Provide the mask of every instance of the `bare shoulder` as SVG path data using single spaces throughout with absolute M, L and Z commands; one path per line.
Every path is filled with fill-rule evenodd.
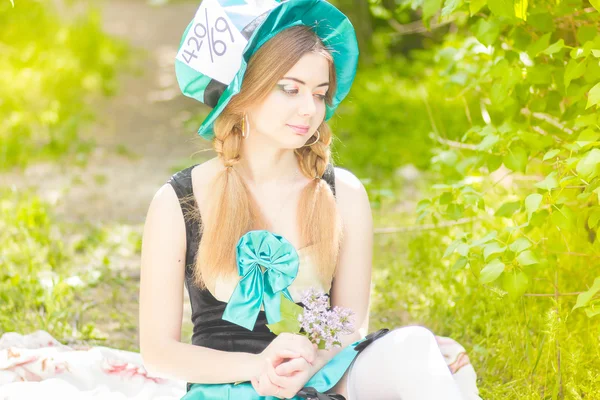
M 216 157 L 208 160 L 195 166 L 194 167 L 191 172 L 191 176 L 194 194 L 196 195 L 197 200 L 203 200 L 204 194 L 208 192 L 207 188 L 210 184 L 217 173 L 223 169 L 223 163 Z
M 346 169 L 338 167 L 334 167 L 335 175 L 335 180 L 336 194 L 338 194 L 338 201 L 346 201 L 355 197 L 356 196 L 366 196 L 367 192 L 359 178 L 350 171 Z
M 338 207 L 343 217 L 359 217 L 363 218 L 371 214 L 370 205 L 367 192 L 363 184 L 358 177 L 348 170 L 340 167 L 335 167 L 335 179 L 336 195 Z

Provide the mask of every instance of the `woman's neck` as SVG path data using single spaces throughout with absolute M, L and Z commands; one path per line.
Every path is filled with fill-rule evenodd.
M 286 177 L 297 177 L 299 172 L 298 162 L 293 150 L 269 148 L 262 147 L 258 149 L 245 148 L 242 152 L 242 156 L 240 160 L 235 166 L 236 170 L 241 174 L 246 182 L 250 184 L 260 186 L 264 184 L 279 183 L 285 182 Z

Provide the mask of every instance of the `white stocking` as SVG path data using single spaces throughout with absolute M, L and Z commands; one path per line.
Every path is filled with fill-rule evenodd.
M 366 347 L 355 359 L 349 370 L 347 385 L 348 400 L 463 400 L 480 399 L 476 394 L 462 393 L 457 381 L 450 371 L 432 332 L 421 326 L 409 326 L 392 330 Z

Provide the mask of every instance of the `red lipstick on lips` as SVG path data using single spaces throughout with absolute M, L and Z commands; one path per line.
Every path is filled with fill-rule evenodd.
M 308 133 L 309 127 L 310 126 L 300 125 L 301 126 L 293 125 L 288 125 L 290 124 L 286 125 L 291 128 L 296 134 L 303 135 L 307 133 Z

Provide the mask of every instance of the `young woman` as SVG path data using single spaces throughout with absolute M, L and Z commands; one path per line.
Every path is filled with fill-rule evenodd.
M 332 134 L 326 122 L 350 89 L 356 70 L 358 53 L 354 31 L 348 19 L 328 2 L 317 0 L 292 0 L 281 3 L 249 3 L 205 0 L 183 36 L 177 60 L 177 77 L 183 92 L 214 108 L 200 128 L 199 135 L 211 140 L 217 157 L 177 173 L 155 195 L 149 209 L 143 235 L 140 299 L 140 346 L 145 365 L 152 373 L 189 381 L 185 399 L 219 399 L 252 400 L 282 398 L 341 399 L 475 399 L 462 392 L 447 365 L 432 333 L 421 327 L 404 327 L 390 331 L 382 330 L 365 338 L 368 326 L 373 230 L 369 201 L 362 183 L 349 171 L 332 167 L 330 156 Z M 308 287 L 328 293 L 331 307 L 342 306 L 354 311 L 356 331 L 344 337 L 341 348 L 320 351 L 304 336 L 285 333 L 275 336 L 265 325 L 276 322 L 279 295 L 286 292 L 296 303 Z M 180 342 L 183 282 L 189 291 L 194 329 L 191 346 Z M 248 41 L 239 56 L 230 55 L 236 40 Z M 191 46 L 214 52 L 200 60 Z M 201 41 L 212 31 L 214 41 Z M 214 44 L 215 39 L 224 41 L 221 47 Z

